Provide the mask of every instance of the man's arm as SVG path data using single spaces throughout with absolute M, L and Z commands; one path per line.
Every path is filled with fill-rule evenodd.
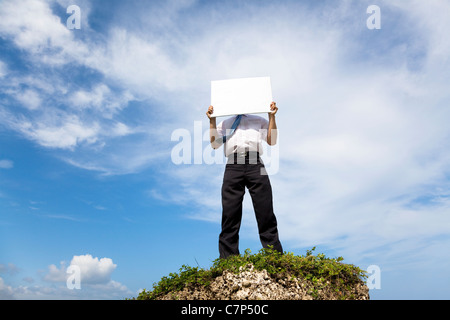
M 206 113 L 206 114 L 210 121 L 210 142 L 213 149 L 216 149 L 220 147 L 221 145 L 220 143 L 216 143 L 215 140 L 220 136 L 218 133 L 216 125 L 216 117 L 213 117 L 211 116 L 213 112 L 213 106 L 209 106 L 208 110 Z
M 277 113 L 278 109 L 275 102 L 271 102 L 270 109 L 273 111 L 268 113 L 269 117 L 269 122 L 267 136 L 267 143 L 272 146 L 276 144 L 277 142 L 277 127 L 275 119 L 275 114 Z

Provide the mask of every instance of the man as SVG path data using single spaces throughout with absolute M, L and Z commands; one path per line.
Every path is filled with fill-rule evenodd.
M 272 192 L 270 181 L 260 157 L 262 153 L 262 139 L 270 145 L 275 145 L 277 141 L 277 128 L 275 118 L 278 109 L 275 102 L 270 104 L 269 120 L 253 115 L 239 115 L 225 120 L 216 125 L 216 118 L 212 116 L 214 107 L 210 105 L 206 114 L 210 120 L 210 139 L 211 145 L 215 150 L 224 144 L 224 153 L 228 159 L 224 175 L 222 189 L 222 228 L 219 238 L 219 248 L 220 258 L 226 258 L 232 255 L 239 255 L 239 232 L 242 216 L 242 203 L 246 186 L 250 193 L 256 217 L 260 239 L 263 247 L 272 246 L 276 250 L 282 253 L 282 247 L 278 236 L 277 221 L 273 211 Z

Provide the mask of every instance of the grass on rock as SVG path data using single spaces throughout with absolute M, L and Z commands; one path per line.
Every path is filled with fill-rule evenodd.
M 184 265 L 180 268 L 178 273 L 171 273 L 167 276 L 162 277 L 160 281 L 154 284 L 151 291 L 144 290 L 138 295 L 137 300 L 153 300 L 170 292 L 180 291 L 189 284 L 207 286 L 217 277 L 221 275 L 226 270 L 239 274 L 239 268 L 251 264 L 258 270 L 265 269 L 272 278 L 277 279 L 284 277 L 290 279 L 294 277 L 310 283 L 312 288 L 310 293 L 314 298 L 318 298 L 318 293 L 322 289 L 327 288 L 340 293 L 343 299 L 352 298 L 346 295 L 351 292 L 351 287 L 364 281 L 367 277 L 366 271 L 362 270 L 358 267 L 351 264 L 342 263 L 343 257 L 333 258 L 329 258 L 322 254 L 313 254 L 315 247 L 305 253 L 307 255 L 295 255 L 289 251 L 282 254 L 271 248 L 263 248 L 256 254 L 251 254 L 251 250 L 247 249 L 244 254 L 232 256 L 226 259 L 215 259 L 210 269 L 206 269 Z

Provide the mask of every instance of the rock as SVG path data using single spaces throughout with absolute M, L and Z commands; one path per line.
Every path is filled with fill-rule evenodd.
M 275 277 L 271 277 L 266 270 L 259 271 L 255 269 L 253 265 L 249 264 L 244 267 L 241 267 L 238 274 L 225 270 L 222 275 L 218 276 L 207 286 L 194 285 L 192 286 L 186 286 L 182 291 L 168 293 L 158 299 L 169 300 L 175 299 L 184 300 L 304 300 L 321 299 L 332 300 L 342 298 L 342 293 L 333 291 L 329 285 L 322 289 L 317 290 L 316 298 L 312 294 L 312 284 L 303 280 L 279 274 Z M 354 299 L 361 300 L 369 300 L 369 289 L 362 281 L 352 287 L 351 292 Z

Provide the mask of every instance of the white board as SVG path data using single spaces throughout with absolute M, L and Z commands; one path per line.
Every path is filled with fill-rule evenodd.
M 227 116 L 241 114 L 263 113 L 270 112 L 270 105 L 272 101 L 272 94 L 270 77 L 256 77 L 254 78 L 246 78 L 234 79 L 211 81 L 211 104 L 214 108 L 213 117 Z

